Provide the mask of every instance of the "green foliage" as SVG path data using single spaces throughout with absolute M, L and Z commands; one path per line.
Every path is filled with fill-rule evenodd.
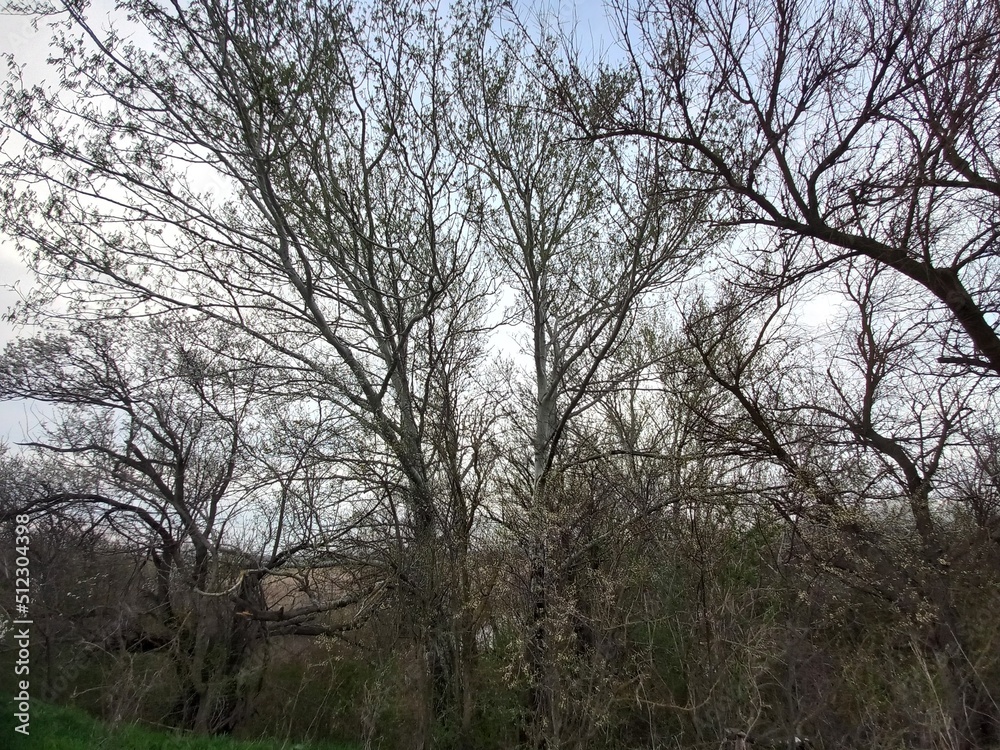
M 241 741 L 229 738 L 192 736 L 178 733 L 168 733 L 143 726 L 133 725 L 110 728 L 96 721 L 83 711 L 75 708 L 59 707 L 32 701 L 30 736 L 26 737 L 13 731 L 13 719 L 5 711 L 0 726 L 0 735 L 9 750 L 100 750 L 111 748 L 118 750 L 353 750 L 358 746 L 347 744 L 308 744 L 274 740 Z
M 370 666 L 361 660 L 331 659 L 319 649 L 310 649 L 296 659 L 278 654 L 267 668 L 262 690 L 255 702 L 255 711 L 240 731 L 245 737 L 263 734 L 306 740 L 320 738 L 338 740 L 363 736 L 363 707 L 358 699 L 371 675 Z

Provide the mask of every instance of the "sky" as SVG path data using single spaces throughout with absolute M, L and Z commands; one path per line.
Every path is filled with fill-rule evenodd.
M 0 56 L 12 55 L 17 66 L 21 68 L 23 80 L 28 84 L 51 82 L 54 78 L 54 72 L 48 64 L 50 29 L 44 20 L 35 25 L 31 16 L 0 12 Z M 32 331 L 14 326 L 7 318 L 7 314 L 19 299 L 18 289 L 30 288 L 31 274 L 19 257 L 11 240 L 0 234 L 0 346 L 17 337 L 27 335 Z M 42 405 L 19 401 L 0 401 L 0 444 L 12 445 L 27 438 L 27 432 L 50 412 Z M 114 7 L 114 0 L 92 0 L 89 13 L 94 18 L 111 13 Z M 17 147 L 13 137 L 0 142 L 0 148 L 5 150 Z M 5 64 L 3 70 L 6 76 L 7 69 Z
M 46 69 L 48 31 L 45 27 L 35 30 L 29 17 L 0 12 L 0 54 L 12 54 L 18 64 L 24 66 L 25 76 L 28 80 L 37 81 L 44 77 Z M 7 311 L 19 300 L 16 288 L 30 283 L 30 275 L 18 256 L 11 241 L 0 235 L 0 316 L 0 342 L 5 344 L 18 335 L 18 331 L 6 318 Z M 24 401 L 0 401 L 0 444 L 23 440 L 28 426 L 37 423 L 37 408 Z M 11 148 L 9 140 L 2 147 Z

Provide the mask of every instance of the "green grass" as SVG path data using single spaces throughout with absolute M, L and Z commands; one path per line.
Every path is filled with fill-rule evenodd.
M 54 706 L 33 701 L 31 707 L 30 737 L 14 731 L 15 722 L 10 708 L 11 702 L 7 697 L 0 720 L 0 747 L 12 750 L 356 750 L 352 746 L 317 743 L 298 743 L 275 740 L 240 741 L 227 738 L 208 738 L 157 730 L 147 727 L 132 725 L 111 728 L 100 723 L 79 709 Z

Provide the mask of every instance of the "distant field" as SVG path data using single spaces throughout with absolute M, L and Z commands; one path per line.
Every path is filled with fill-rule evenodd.
M 0 748 L 15 750 L 145 750 L 357 750 L 352 746 L 327 744 L 282 742 L 278 740 L 241 741 L 225 738 L 196 737 L 136 726 L 107 727 L 80 710 L 32 702 L 30 736 L 26 737 L 14 731 L 11 711 L 5 709 L 0 719 Z

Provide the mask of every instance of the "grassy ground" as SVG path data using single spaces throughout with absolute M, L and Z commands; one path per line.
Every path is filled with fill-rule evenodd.
M 0 748 L 12 750 L 356 750 L 350 746 L 322 744 L 299 744 L 277 740 L 239 741 L 226 738 L 209 738 L 184 735 L 137 726 L 125 726 L 111 728 L 101 724 L 80 710 L 53 706 L 34 701 L 31 705 L 30 737 L 14 731 L 12 703 L 7 699 L 0 715 Z

